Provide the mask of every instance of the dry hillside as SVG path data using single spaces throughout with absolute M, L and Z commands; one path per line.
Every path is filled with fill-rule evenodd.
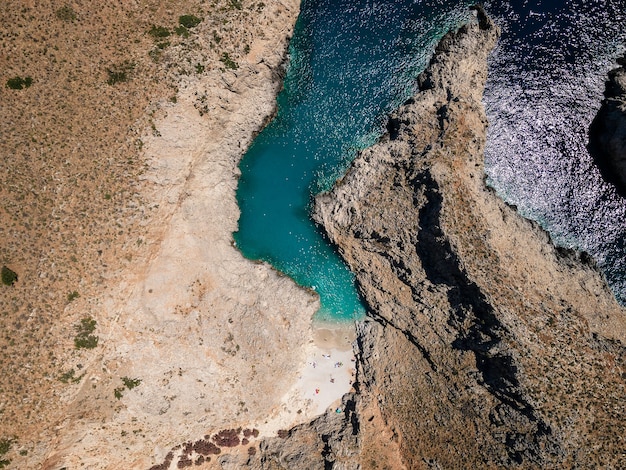
M 2 333 L 0 339 L 0 441 L 11 450 L 4 457 L 28 454 L 33 436 L 60 420 L 64 409 L 59 400 L 81 377 L 82 364 L 89 361 L 93 343 L 107 341 L 99 335 L 97 300 L 123 270 L 130 270 L 152 254 L 145 241 L 160 226 L 153 223 L 159 208 L 147 199 L 142 175 L 146 168 L 142 137 L 159 132 L 154 123 L 164 114 L 163 107 L 176 102 L 178 87 L 209 73 L 235 71 L 239 62 L 254 53 L 254 39 L 263 36 L 267 24 L 279 15 L 281 3 L 243 0 L 112 0 L 77 0 L 65 3 L 57 1 L 9 0 L 0 3 L 0 108 L 0 263 L 19 276 L 12 286 L 0 284 L 0 316 Z M 200 97 L 197 107 L 202 114 L 204 105 Z

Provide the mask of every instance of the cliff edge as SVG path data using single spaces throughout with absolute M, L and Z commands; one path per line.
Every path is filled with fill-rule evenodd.
M 605 96 L 600 109 L 590 128 L 589 135 L 589 149 L 602 173 L 605 180 L 614 184 L 620 194 L 626 195 L 626 55 L 618 60 L 620 67 L 610 70 L 606 84 Z
M 555 248 L 546 232 L 500 200 L 484 183 L 483 154 L 487 122 L 481 99 L 487 72 L 487 56 L 498 38 L 498 30 L 479 8 L 477 21 L 443 37 L 427 70 L 419 78 L 420 91 L 389 118 L 388 132 L 375 146 L 363 152 L 333 190 L 316 198 L 316 216 L 357 276 L 359 287 L 368 307 L 367 318 L 358 328 L 358 389 L 353 422 L 358 422 L 358 459 L 363 468 L 489 468 L 505 466 L 623 466 L 626 458 L 619 440 L 624 433 L 625 312 L 616 302 L 595 267 L 579 254 Z

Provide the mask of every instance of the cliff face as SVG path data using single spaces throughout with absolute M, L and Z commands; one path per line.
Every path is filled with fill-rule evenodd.
M 472 468 L 520 464 L 527 467 L 550 465 L 625 465 L 620 439 L 624 432 L 625 312 L 615 301 L 596 269 L 581 255 L 554 248 L 548 236 L 536 225 L 522 218 L 484 185 L 483 152 L 487 123 L 481 99 L 487 72 L 486 58 L 498 38 L 498 29 L 479 11 L 479 23 L 466 26 L 443 38 L 427 71 L 419 79 L 420 91 L 389 119 L 388 132 L 377 145 L 363 152 L 337 187 L 316 199 L 316 216 L 355 273 L 369 313 L 358 329 L 358 384 L 355 412 L 358 423 L 359 462 L 365 468 L 399 467 Z
M 367 318 L 357 326 L 357 380 L 354 393 L 345 395 L 339 408 L 263 441 L 253 448 L 202 460 L 205 468 L 260 469 L 494 468 L 515 465 L 525 468 L 558 467 L 623 467 L 624 405 L 626 312 L 617 304 L 594 266 L 583 255 L 554 248 L 547 234 L 502 202 L 484 183 L 483 152 L 487 122 L 481 101 L 487 70 L 487 56 L 497 40 L 498 30 L 479 10 L 478 21 L 444 37 L 427 71 L 419 79 L 420 91 L 389 118 L 388 132 L 376 145 L 362 153 L 332 191 L 316 198 L 315 216 L 357 275 L 359 287 L 368 307 Z
M 605 179 L 615 185 L 620 193 L 626 194 L 626 56 L 617 61 L 621 66 L 609 72 L 608 80 L 606 84 L 605 98 L 599 111 L 591 126 L 589 135 L 590 139 L 590 149 Z

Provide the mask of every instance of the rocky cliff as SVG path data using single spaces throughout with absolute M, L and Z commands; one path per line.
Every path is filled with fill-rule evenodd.
M 498 30 L 480 9 L 477 21 L 443 37 L 428 68 L 419 78 L 419 92 L 388 119 L 388 133 L 375 145 L 362 153 L 332 191 L 316 198 L 315 216 L 356 274 L 367 309 L 367 317 L 358 327 L 356 393 L 345 396 L 342 413 L 330 413 L 262 443 L 258 453 L 237 465 L 255 468 L 488 468 L 518 466 L 522 468 L 624 466 L 626 461 L 621 440 L 626 430 L 624 395 L 626 351 L 624 313 L 587 256 L 555 248 L 548 235 L 498 198 L 484 183 L 483 152 L 487 123 L 481 99 L 487 72 L 487 56 L 497 40 Z
M 602 172 L 604 178 L 615 185 L 621 194 L 626 194 L 626 55 L 618 60 L 619 67 L 610 71 L 605 91 L 605 98 L 599 111 L 591 126 L 589 135 L 590 139 L 590 150 Z

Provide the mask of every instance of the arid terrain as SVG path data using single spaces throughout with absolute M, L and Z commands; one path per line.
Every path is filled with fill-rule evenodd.
M 0 293 L 2 376 L 0 383 L 0 468 L 167 470 L 175 468 L 266 469 L 572 468 L 624 468 L 624 379 L 626 372 L 626 314 L 587 255 L 555 248 L 546 232 L 505 204 L 484 184 L 483 153 L 488 125 L 482 102 L 488 57 L 500 32 L 479 7 L 476 20 L 442 39 L 428 68 L 419 78 L 419 92 L 389 117 L 387 132 L 376 145 L 360 153 L 341 182 L 316 199 L 315 217 L 355 273 L 368 315 L 353 329 L 311 324 L 319 300 L 266 265 L 245 260 L 231 242 L 239 214 L 235 196 L 239 160 L 254 137 L 272 116 L 285 67 L 286 49 L 299 11 L 297 0 L 246 2 L 239 0 L 96 2 L 5 2 L 0 7 L 1 122 Z
M 1 164 L 0 263 L 10 275 L 0 289 L 1 341 L 0 460 L 11 468 L 147 468 L 163 461 L 175 446 L 222 430 L 251 425 L 245 442 L 312 417 L 351 387 L 350 334 L 341 330 L 311 330 L 311 317 L 318 307 L 317 299 L 268 267 L 245 260 L 231 244 L 239 212 L 234 197 L 238 161 L 256 133 L 272 115 L 284 71 L 287 45 L 298 13 L 296 1 L 241 2 L 237 0 L 214 1 L 60 2 L 3 2 L 0 8 L 0 62 L 2 69 L 0 140 Z M 317 387 L 305 373 L 322 353 L 346 359 L 335 386 L 312 398 L 303 387 Z

